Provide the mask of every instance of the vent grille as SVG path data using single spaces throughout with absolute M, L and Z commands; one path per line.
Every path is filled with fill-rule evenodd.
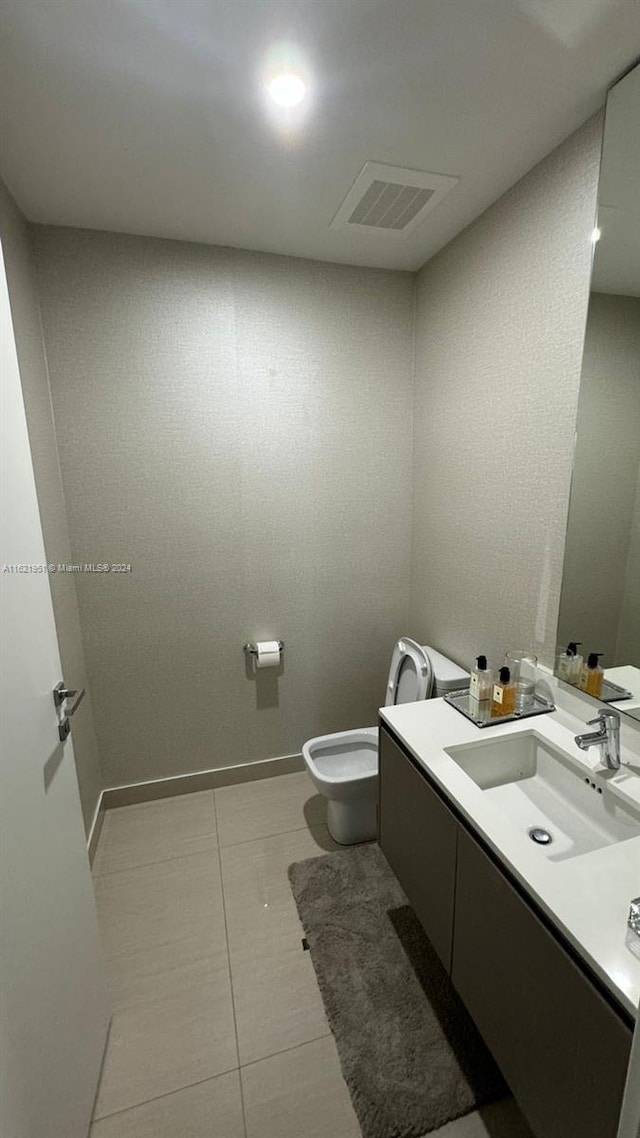
M 384 229 L 402 230 L 411 222 L 433 194 L 435 190 L 408 185 L 402 185 L 375 179 L 348 219 L 349 223 Z
M 352 230 L 355 226 L 371 231 L 385 231 L 388 235 L 402 238 L 415 229 L 422 221 L 428 212 L 435 207 L 458 182 L 456 177 L 394 167 L 378 163 L 366 163 L 344 200 L 331 224 L 331 229 Z

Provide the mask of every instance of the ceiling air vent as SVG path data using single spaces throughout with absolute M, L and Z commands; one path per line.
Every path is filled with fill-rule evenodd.
M 343 230 L 355 227 L 371 231 L 383 231 L 404 237 L 414 230 L 429 212 L 438 205 L 458 181 L 456 177 L 400 168 L 384 164 L 368 162 L 357 177 L 331 224 L 331 228 Z

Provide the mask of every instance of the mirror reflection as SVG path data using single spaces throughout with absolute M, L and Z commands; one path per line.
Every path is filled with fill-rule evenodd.
M 591 292 L 586 330 L 558 631 L 557 676 L 640 720 L 640 64 L 611 90 L 607 104 Z

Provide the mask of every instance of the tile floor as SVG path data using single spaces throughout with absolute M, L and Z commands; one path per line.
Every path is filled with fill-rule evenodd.
M 304 772 L 108 811 L 94 864 L 96 894 L 114 1014 L 90 1138 L 266 1138 L 360 1138 L 360 1132 L 340 1070 L 336 1049 L 325 1017 L 309 954 L 301 950 L 301 931 L 285 872 L 291 862 L 336 848 L 325 826 L 324 804 Z M 532 1138 L 513 1103 L 506 1101 L 438 1130 L 438 1138 Z

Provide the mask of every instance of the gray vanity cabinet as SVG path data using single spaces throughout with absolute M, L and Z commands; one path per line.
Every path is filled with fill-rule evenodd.
M 380 772 L 379 843 L 458 991 L 502 1071 L 537 1138 L 615 1138 L 631 1044 L 631 1029 L 571 954 L 444 801 L 427 776 L 383 727 L 380 731 Z
M 444 966 L 450 973 L 452 940 L 456 860 L 457 822 L 409 759 L 385 730 L 381 728 L 379 750 L 380 801 L 379 812 L 379 844 Z
M 459 834 L 452 979 L 535 1132 L 543 1138 L 615 1138 L 631 1041 L 631 1032 L 477 843 L 461 828 Z

